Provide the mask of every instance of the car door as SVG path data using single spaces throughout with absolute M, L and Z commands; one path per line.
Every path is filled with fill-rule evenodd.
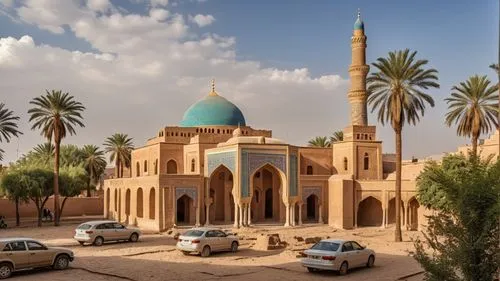
M 18 241 L 14 241 L 9 243 L 10 250 L 6 253 L 7 258 L 13 261 L 15 265 L 15 269 L 19 269 L 28 268 L 30 267 L 29 258 L 29 254 L 24 240 L 20 240 Z
M 115 231 L 115 239 L 118 240 L 125 240 L 129 238 L 129 232 L 127 228 L 123 225 L 119 223 L 113 223 L 113 227 Z
M 205 244 L 209 245 L 212 251 L 219 251 L 220 249 L 219 237 L 218 236 L 215 230 L 210 230 L 206 232 L 205 236 L 206 242 Z
M 227 234 L 222 231 L 216 231 L 216 232 L 218 239 L 219 249 L 225 251 L 230 249 L 231 247 L 231 243 L 230 239 L 227 238 Z
M 356 267 L 356 261 L 355 256 L 353 252 L 352 246 L 350 242 L 344 242 L 342 246 L 342 254 L 343 260 L 347 261 L 350 269 L 351 268 Z
M 53 258 L 53 252 L 43 245 L 35 241 L 31 241 L 27 240 L 26 242 L 29 254 L 29 261 L 30 265 L 35 267 L 42 266 L 47 266 L 52 264 Z
M 355 257 L 357 267 L 358 266 L 362 266 L 366 264 L 368 260 L 368 252 L 363 249 L 357 242 L 353 241 L 351 241 L 351 243 Z

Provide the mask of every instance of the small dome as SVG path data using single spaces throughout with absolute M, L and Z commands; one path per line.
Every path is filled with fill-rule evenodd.
M 359 10 L 358 9 L 358 14 L 357 19 L 354 24 L 354 30 L 364 30 L 364 24 L 362 20 L 361 19 L 361 15 Z
M 212 84 L 212 90 L 208 96 L 197 102 L 187 109 L 180 124 L 182 127 L 210 126 L 208 125 L 216 126 L 239 126 L 237 125 L 246 126 L 245 119 L 240 109 L 223 97 L 219 96 L 215 91 L 214 81 Z

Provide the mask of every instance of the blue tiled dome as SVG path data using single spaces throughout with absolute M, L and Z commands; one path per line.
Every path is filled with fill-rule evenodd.
M 187 109 L 180 124 L 181 126 L 186 127 L 206 126 L 211 125 L 215 126 L 216 125 L 222 126 L 226 125 L 235 126 L 239 125 L 244 126 L 246 125 L 244 116 L 239 108 L 225 98 L 220 96 L 213 90 L 207 97 L 197 102 Z
M 354 24 L 354 29 L 357 30 L 364 30 L 364 24 L 362 20 L 358 17 Z

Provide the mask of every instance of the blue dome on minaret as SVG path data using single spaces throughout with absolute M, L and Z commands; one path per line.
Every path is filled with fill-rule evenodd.
M 364 30 L 364 24 L 362 20 L 361 19 L 361 14 L 358 8 L 358 12 L 357 19 L 354 24 L 354 30 Z

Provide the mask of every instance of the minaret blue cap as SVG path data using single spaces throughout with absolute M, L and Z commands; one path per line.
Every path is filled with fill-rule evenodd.
M 354 30 L 364 30 L 364 24 L 362 20 L 361 19 L 361 14 L 359 8 L 358 11 L 357 19 L 354 24 Z

